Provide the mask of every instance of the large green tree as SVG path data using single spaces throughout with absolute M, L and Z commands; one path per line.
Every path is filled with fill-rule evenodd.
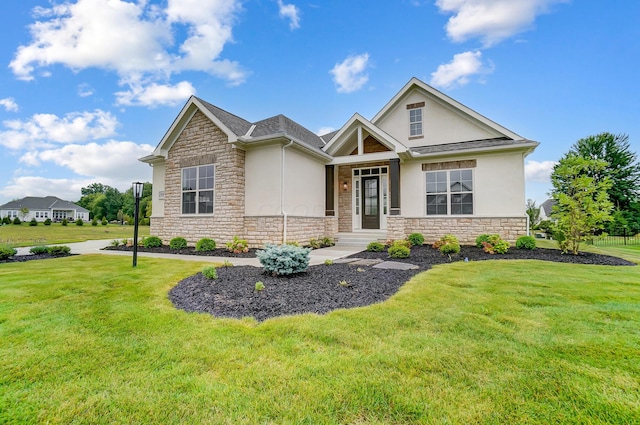
M 607 164 L 606 160 L 585 158 L 573 152 L 569 152 L 554 167 L 551 177 L 553 188 L 551 195 L 556 202 L 551 216 L 556 220 L 556 231 L 554 235 L 558 241 L 563 252 L 571 251 L 576 256 L 579 251 L 580 243 L 592 237 L 596 231 L 603 229 L 605 222 L 611 220 L 611 212 L 614 206 L 609 199 L 607 191 L 611 188 L 612 182 L 610 178 L 603 174 Z

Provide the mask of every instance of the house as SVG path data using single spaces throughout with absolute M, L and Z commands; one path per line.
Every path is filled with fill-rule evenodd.
M 555 200 L 551 199 L 547 199 L 546 201 L 542 203 L 539 209 L 539 217 L 540 221 L 549 220 L 551 220 L 551 215 L 553 206 L 555 206 L 557 202 Z
M 54 196 L 48 196 L 46 197 L 26 197 L 19 200 L 12 201 L 0 206 L 0 218 L 8 217 L 13 218 L 17 217 L 23 221 L 30 221 L 34 218 L 40 222 L 44 221 L 48 218 L 54 221 L 60 221 L 64 219 L 73 220 L 81 219 L 85 221 L 89 219 L 89 211 L 86 209 L 68 201 L 63 200 Z M 26 212 L 21 215 L 21 211 Z
M 193 96 L 186 103 L 152 154 L 139 159 L 153 167 L 153 213 L 151 219 L 151 233 L 165 240 L 181 235 L 192 243 L 205 236 L 224 242 L 236 236 L 247 239 L 252 246 L 289 241 L 306 243 L 312 238 L 328 236 L 342 241 L 360 235 L 371 240 L 400 239 L 413 232 L 422 232 L 428 242 L 448 233 L 456 235 L 463 242 L 472 242 L 481 233 L 497 233 L 511 241 L 528 232 L 525 205 L 524 159 L 539 145 L 499 125 L 417 79 L 413 78 L 370 120 L 356 113 L 338 130 L 320 137 L 282 114 L 256 122 L 250 122 Z

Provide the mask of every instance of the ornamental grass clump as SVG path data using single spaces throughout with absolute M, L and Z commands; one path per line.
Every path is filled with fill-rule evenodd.
M 199 240 L 198 240 L 196 244 L 195 249 L 196 251 L 201 252 L 212 251 L 216 249 L 216 241 L 210 238 L 203 238 Z
M 256 256 L 266 271 L 276 276 L 285 276 L 303 272 L 307 270 L 310 260 L 309 254 L 311 250 L 310 248 L 304 248 L 286 244 L 282 245 L 277 245 L 267 244 L 264 250 L 260 250 L 256 251 Z

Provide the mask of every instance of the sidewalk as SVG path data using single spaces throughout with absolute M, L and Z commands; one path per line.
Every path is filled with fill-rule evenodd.
M 138 252 L 138 257 L 166 258 L 167 259 L 178 259 L 190 261 L 213 262 L 222 262 L 226 261 L 230 262 L 235 266 L 240 266 L 247 265 L 261 267 L 257 258 L 246 258 L 218 257 L 191 255 L 166 254 L 143 252 Z M 127 251 L 101 250 L 110 245 L 113 240 L 90 240 L 90 241 L 62 244 L 61 245 L 69 246 L 72 254 L 92 254 L 115 255 L 127 256 L 132 257 L 132 253 Z M 331 247 L 312 250 L 310 254 L 310 265 L 316 265 L 324 263 L 327 260 L 334 260 L 352 255 L 365 249 L 360 246 L 334 246 Z M 29 255 L 29 247 L 17 248 L 19 255 Z

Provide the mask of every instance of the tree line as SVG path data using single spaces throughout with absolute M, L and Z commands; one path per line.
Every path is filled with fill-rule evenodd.
M 99 183 L 93 183 L 81 189 L 81 199 L 74 203 L 89 210 L 91 220 L 94 218 L 100 220 L 104 218 L 109 221 L 119 221 L 132 224 L 134 219 L 135 199 L 133 195 L 133 189 L 131 188 L 122 193 L 116 188 Z M 152 209 L 152 183 L 145 182 L 143 188 L 143 193 L 140 200 L 139 219 L 140 224 L 148 224 Z

